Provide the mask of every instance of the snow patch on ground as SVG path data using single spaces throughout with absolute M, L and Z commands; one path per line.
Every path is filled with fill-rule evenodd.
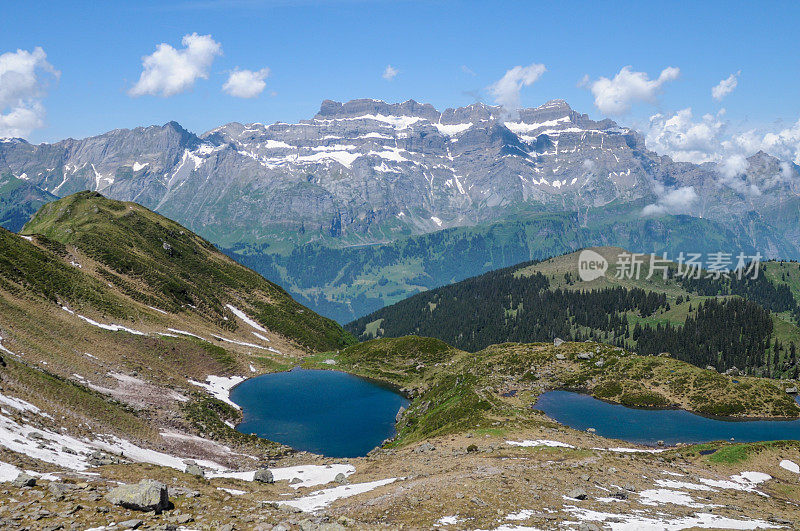
M 274 350 L 269 347 L 265 347 L 251 343 L 229 339 L 215 334 L 211 334 L 214 338 L 221 341 L 239 345 L 242 346 L 260 349 L 265 350 Z
M 270 342 L 270 339 L 263 335 L 256 332 L 252 332 L 255 337 L 257 337 L 257 338 L 267 342 Z
M 269 332 L 254 320 L 249 317 L 242 311 L 230 304 L 227 304 L 226 307 L 237 317 L 256 330 L 266 333 Z
M 248 493 L 245 491 L 235 489 L 219 487 L 218 486 L 218 490 L 223 491 L 229 494 L 236 496 L 240 496 Z
M 791 472 L 800 474 L 800 465 L 792 461 L 788 460 L 782 460 L 779 465 L 782 468 Z
M 435 526 L 452 525 L 456 525 L 465 520 L 457 515 L 452 515 L 450 516 L 444 516 L 439 519 L 434 525 Z
M 168 328 L 168 331 L 172 332 L 176 334 L 184 335 L 192 337 L 199 339 L 203 341 L 207 341 L 202 337 L 189 332 L 177 329 L 172 328 Z
M 285 505 L 297 508 L 304 512 L 315 512 L 324 509 L 336 500 L 347 498 L 360 494 L 368 492 L 377 488 L 394 482 L 401 478 L 389 478 L 376 481 L 340 486 L 313 492 L 309 495 L 298 499 L 276 502 L 281 505 Z
M 506 441 L 506 443 L 512 446 L 527 447 L 538 447 L 542 446 L 547 447 L 552 447 L 575 448 L 575 446 L 565 443 L 557 441 L 540 439 L 540 440 L 509 441 Z
M 217 399 L 222 401 L 230 405 L 239 410 L 242 408 L 229 399 L 230 390 L 235 386 L 244 381 L 244 378 L 237 376 L 228 377 L 208 375 L 205 383 L 199 382 L 195 380 L 187 380 L 191 384 L 203 388 L 209 393 Z
M 678 531 L 693 528 L 703 528 L 749 530 L 774 528 L 779 527 L 762 520 L 739 520 L 709 513 L 695 513 L 691 516 L 679 517 L 671 519 L 667 516 L 659 517 L 651 517 L 635 514 L 621 514 L 596 511 L 572 506 L 564 508 L 581 521 L 604 522 L 604 529 L 615 531 Z
M 0 461 L 0 483 L 14 481 L 22 470 L 12 465 Z
M 715 507 L 715 505 L 706 504 L 695 502 L 689 494 L 679 491 L 661 488 L 663 489 L 650 489 L 639 492 L 640 503 L 644 505 L 655 506 L 666 504 L 670 504 L 679 505 L 692 508 L 702 508 Z
M 623 453 L 660 453 L 666 451 L 666 449 L 648 449 L 626 448 L 621 447 L 605 448 L 601 448 L 597 447 L 591 449 L 595 450 L 608 451 Z
M 135 335 L 145 336 L 149 334 L 143 332 L 120 325 L 110 324 L 106 324 L 100 323 L 80 314 L 74 314 L 79 318 L 91 325 L 105 330 L 117 332 L 121 331 L 129 333 Z M 70 313 L 75 313 L 68 310 L 66 310 Z
M 289 481 L 296 478 L 301 481 L 290 485 L 294 490 L 303 487 L 310 487 L 327 484 L 335 480 L 336 476 L 340 473 L 348 477 L 356 472 L 355 466 L 347 464 L 335 464 L 331 465 L 303 465 L 268 469 L 273 473 L 273 479 L 276 481 Z M 255 471 L 247 471 L 243 472 L 227 472 L 207 474 L 207 478 L 220 477 L 232 479 L 238 479 L 246 481 L 253 481 Z
M 28 402 L 17 398 L 7 396 L 0 394 L 0 405 L 4 405 L 23 412 L 27 411 L 32 413 L 41 414 L 41 410 L 39 408 Z
M 8 353 L 8 354 L 16 356 L 17 355 L 2 345 L 3 338 L 4 337 L 0 336 L 0 351 L 2 351 Z

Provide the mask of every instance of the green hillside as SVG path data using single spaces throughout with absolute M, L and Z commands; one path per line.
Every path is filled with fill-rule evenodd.
M 235 328 L 237 321 L 226 305 L 231 303 L 250 314 L 265 326 L 309 349 L 322 350 L 346 345 L 349 339 L 337 324 L 310 311 L 292 299 L 283 289 L 217 251 L 214 246 L 176 223 L 135 204 L 106 199 L 98 193 L 82 192 L 45 205 L 20 232 L 25 235 L 40 235 L 63 246 L 62 254 L 70 247 L 93 261 L 95 276 L 136 301 L 173 313 L 191 311 L 224 328 Z
M 363 340 L 378 337 L 398 337 L 411 334 L 438 338 L 462 349 L 476 351 L 505 342 L 551 341 L 557 338 L 576 341 L 593 340 L 651 355 L 669 352 L 674 356 L 702 367 L 711 365 L 721 372 L 734 367 L 752 374 L 794 377 L 798 369 L 797 348 L 800 343 L 800 329 L 797 325 L 798 304 L 787 285 L 773 281 L 767 272 L 776 266 L 772 263 L 762 264 L 758 277 L 707 279 L 705 271 L 698 280 L 676 275 L 676 264 L 670 264 L 665 279 L 662 271 L 650 271 L 646 260 L 637 279 L 617 275 L 616 258 L 622 248 L 595 248 L 611 265 L 607 275 L 585 283 L 578 278 L 578 252 L 539 262 L 527 262 L 419 294 L 350 323 L 345 328 Z

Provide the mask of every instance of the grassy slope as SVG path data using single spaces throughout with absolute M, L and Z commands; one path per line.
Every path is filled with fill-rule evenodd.
M 512 344 L 496 345 L 476 353 L 459 351 L 438 340 L 410 336 L 373 340 L 353 346 L 336 353 L 322 353 L 305 361 L 308 367 L 331 368 L 324 360 L 335 359 L 339 369 L 389 382 L 402 388 L 414 397 L 408 413 L 398 425 L 398 439 L 392 444 L 403 445 L 434 436 L 473 430 L 506 430 L 553 424 L 550 420 L 531 408 L 541 393 L 553 389 L 569 389 L 583 391 L 599 398 L 632 406 L 678 407 L 700 413 L 747 417 L 798 417 L 800 407 L 772 380 L 748 377 L 732 378 L 667 357 L 640 357 L 604 345 L 592 343 L 567 343 L 557 348 L 549 344 Z M 596 354 L 593 360 L 587 361 L 578 360 L 575 354 L 588 350 Z M 594 364 L 600 357 L 606 361 L 602 368 Z M 515 396 L 502 396 L 509 391 L 516 391 Z
M 96 193 L 82 192 L 47 205 L 40 210 L 23 229 L 22 234 L 41 234 L 51 240 L 77 248 L 82 254 L 97 262 L 96 275 L 126 295 L 142 303 L 175 313 L 192 306 L 207 319 L 224 328 L 235 328 L 237 321 L 225 304 L 234 304 L 270 329 L 311 350 L 320 350 L 345 346 L 350 340 L 337 324 L 308 310 L 294 300 L 281 288 L 228 258 L 206 241 L 176 223 L 135 204 L 109 200 Z

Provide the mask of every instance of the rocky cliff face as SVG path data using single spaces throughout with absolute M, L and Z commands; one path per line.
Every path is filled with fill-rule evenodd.
M 245 240 L 301 243 L 323 238 L 339 244 L 384 242 L 403 235 L 426 233 L 444 228 L 496 221 L 521 211 L 579 211 L 616 202 L 657 202 L 660 193 L 684 186 L 693 186 L 699 198 L 690 204 L 669 207 L 687 214 L 740 223 L 742 215 L 749 212 L 767 223 L 777 207 L 797 210 L 797 167 L 787 167 L 768 155 L 758 154 L 750 159 L 750 169 L 742 178 L 724 179 L 714 166 L 677 163 L 648 151 L 641 135 L 610 120 L 596 121 L 571 109 L 567 103 L 557 99 L 510 116 L 500 108 L 478 104 L 442 111 L 411 100 L 397 104 L 365 99 L 341 103 L 325 100 L 315 118 L 295 124 L 228 124 L 197 137 L 173 122 L 162 126 L 113 131 L 96 137 L 35 146 L 19 141 L 0 143 L 0 172 L 24 175 L 29 184 L 58 197 L 84 189 L 97 190 L 113 198 L 136 201 L 178 220 L 223 245 Z

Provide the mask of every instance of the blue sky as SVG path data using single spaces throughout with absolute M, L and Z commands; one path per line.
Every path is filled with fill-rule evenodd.
M 310 1 L 189 0 L 176 2 L 6 2 L 0 22 L 0 54 L 41 47 L 59 78 L 45 72 L 36 100 L 41 106 L 43 123 L 26 136 L 35 142 L 82 137 L 113 129 L 177 121 L 198 133 L 231 121 L 272 123 L 313 117 L 323 99 L 347 100 L 366 96 L 396 102 L 411 98 L 443 108 L 473 103 L 476 96 L 494 104 L 490 86 L 516 65 L 544 64 L 546 72 L 518 92 L 522 106 L 536 106 L 551 98 L 564 98 L 576 109 L 598 119 L 609 114 L 598 108 L 590 85 L 601 77 L 612 78 L 626 65 L 654 80 L 667 66 L 680 68 L 678 78 L 664 82 L 648 101 L 631 100 L 631 111 L 614 114 L 614 120 L 646 129 L 650 115 L 692 109 L 694 124 L 707 112 L 729 133 L 751 129 L 781 131 L 800 119 L 800 56 L 797 52 L 796 21 L 800 19 L 800 2 L 697 2 L 689 8 L 678 2 L 626 2 Z M 221 55 L 214 55 L 207 71 L 208 79 L 197 78 L 188 90 L 168 97 L 144 94 L 134 98 L 130 93 L 142 73 L 142 59 L 163 42 L 180 50 L 183 35 L 209 35 L 221 48 Z M 231 71 L 238 68 L 256 71 L 269 67 L 264 90 L 255 98 L 238 98 L 221 91 Z M 711 88 L 738 71 L 737 87 L 719 102 L 711 97 Z M 399 72 L 390 82 L 381 75 L 389 64 Z M 588 84 L 577 86 L 588 75 Z

